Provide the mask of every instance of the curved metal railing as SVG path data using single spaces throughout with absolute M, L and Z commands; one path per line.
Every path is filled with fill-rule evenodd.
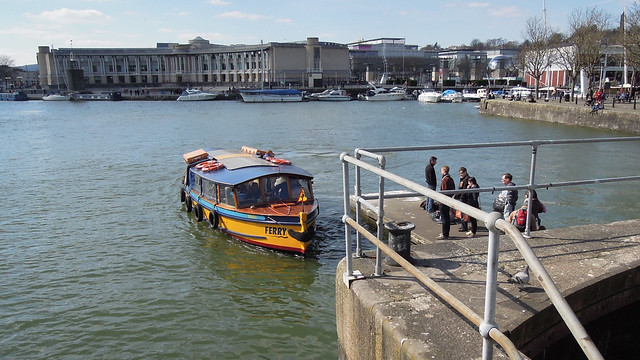
M 346 265 L 347 270 L 343 277 L 346 286 L 360 277 L 354 272 L 352 263 L 353 257 L 350 227 L 356 230 L 356 255 L 362 255 L 360 234 L 376 245 L 376 259 L 374 275 L 379 276 L 382 272 L 382 252 L 389 256 L 422 283 L 479 328 L 479 332 L 483 337 L 483 359 L 491 359 L 493 355 L 493 341 L 499 344 L 507 353 L 511 359 L 522 359 L 522 355 L 508 337 L 498 329 L 495 319 L 495 311 L 497 287 L 498 258 L 500 231 L 504 231 L 512 240 L 531 269 L 536 275 L 544 290 L 574 337 L 589 359 L 604 359 L 599 351 L 542 264 L 524 238 L 529 235 L 529 217 L 524 235 L 513 225 L 503 219 L 501 214 L 496 212 L 488 213 L 452 198 L 446 194 L 466 192 L 463 190 L 438 192 L 385 170 L 386 160 L 379 152 L 415 151 L 491 147 L 520 146 L 531 146 L 532 150 L 530 181 L 528 185 L 513 187 L 501 187 L 473 189 L 474 192 L 481 192 L 561 186 L 567 186 L 620 181 L 640 180 L 640 176 L 633 176 L 541 184 L 534 184 L 537 148 L 542 145 L 599 142 L 640 141 L 640 137 L 523 141 L 517 142 L 468 144 L 416 147 L 366 149 L 355 149 L 355 158 L 343 152 L 340 157 L 343 169 L 344 213 L 342 220 L 345 225 Z M 422 194 L 484 222 L 489 230 L 488 252 L 484 317 L 480 316 L 442 287 L 415 267 L 383 242 L 384 202 L 385 196 L 384 189 L 385 179 L 414 191 L 411 195 Z M 379 178 L 378 206 L 371 203 L 361 193 L 361 169 L 376 174 Z M 361 225 L 361 206 L 369 207 L 377 216 L 377 232 L 375 236 Z M 349 164 L 355 165 L 355 219 L 350 217 L 351 203 L 349 180 Z M 378 167 L 359 159 L 362 155 L 378 160 Z

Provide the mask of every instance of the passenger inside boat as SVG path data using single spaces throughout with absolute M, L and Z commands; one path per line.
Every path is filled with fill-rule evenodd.
M 254 205 L 262 202 L 262 199 L 260 191 L 259 180 L 255 179 L 241 184 L 237 187 L 238 202 L 238 206 L 242 207 Z

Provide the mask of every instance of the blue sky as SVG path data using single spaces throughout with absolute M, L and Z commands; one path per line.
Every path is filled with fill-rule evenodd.
M 485 40 L 494 38 L 521 41 L 525 21 L 534 16 L 542 16 L 543 0 L 394 0 L 199 0 L 46 0 L 0 0 L 0 55 L 10 56 L 19 65 L 36 63 L 35 55 L 39 46 L 72 47 L 135 47 L 152 48 L 159 42 L 172 42 L 185 43 L 199 35 L 217 44 L 258 44 L 261 40 L 268 42 L 300 41 L 312 36 L 324 41 L 343 43 L 381 37 L 405 37 L 407 43 L 421 46 L 437 43 L 444 47 L 469 43 L 474 39 Z M 631 0 L 546 0 L 547 25 L 566 33 L 567 16 L 576 8 L 597 7 L 619 16 L 625 6 L 635 2 Z

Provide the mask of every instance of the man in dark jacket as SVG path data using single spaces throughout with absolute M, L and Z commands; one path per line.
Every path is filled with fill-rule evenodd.
M 436 190 L 437 180 L 434 168 L 437 162 L 437 158 L 435 156 L 431 156 L 428 164 L 425 168 L 425 176 L 427 187 L 432 190 Z M 427 197 L 426 202 L 425 210 L 431 214 L 435 212 L 436 210 L 433 199 Z
M 442 233 L 435 239 L 440 240 L 444 240 L 449 238 L 450 226 L 450 207 L 442 203 L 440 205 L 440 215 L 442 222 Z M 440 191 L 452 190 L 456 190 L 455 183 L 449 174 L 449 166 L 444 165 L 441 169 L 442 177 Z

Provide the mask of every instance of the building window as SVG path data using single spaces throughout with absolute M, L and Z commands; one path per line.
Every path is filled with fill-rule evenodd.
M 154 83 L 158 83 L 159 81 L 158 75 L 152 75 L 152 82 Z
M 125 83 L 125 76 L 121 76 L 123 75 L 119 76 L 118 77 L 118 83 Z
M 95 76 L 94 79 L 94 83 L 97 84 L 101 84 L 102 82 L 102 78 L 99 76 Z
M 130 83 L 134 84 L 137 83 L 137 77 L 135 76 L 131 76 L 129 77 L 130 79 Z
M 113 76 L 108 76 L 106 77 L 107 81 L 107 84 L 112 84 L 114 83 L 113 78 Z

